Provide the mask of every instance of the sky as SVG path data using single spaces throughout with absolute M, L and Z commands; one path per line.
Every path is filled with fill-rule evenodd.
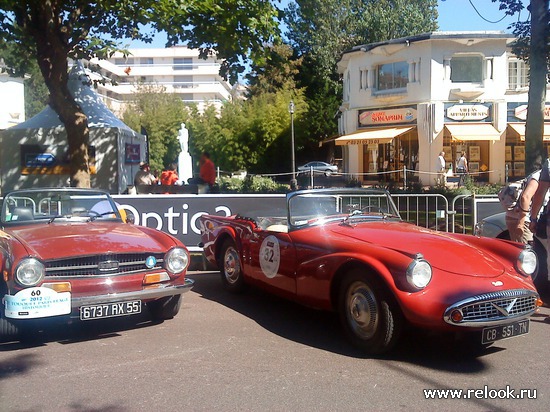
M 509 25 L 518 20 L 518 16 L 505 16 L 504 12 L 499 9 L 500 1 L 493 2 L 490 0 L 438 0 L 438 22 L 440 31 L 503 31 L 511 33 L 511 29 L 507 29 Z M 166 39 L 165 35 L 156 33 L 153 43 L 148 44 L 140 42 L 132 42 L 130 48 L 164 48 Z M 528 12 L 524 9 L 519 16 L 521 20 L 526 20 L 528 16 Z M 529 0 L 522 0 L 525 7 L 529 4 Z M 289 1 L 283 0 L 283 5 Z

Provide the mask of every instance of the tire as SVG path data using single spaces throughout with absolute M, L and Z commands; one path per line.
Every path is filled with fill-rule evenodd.
M 11 320 L 4 317 L 3 308 L 0 308 L 0 342 L 7 342 L 19 339 L 21 332 L 20 328 Z
M 363 271 L 355 269 L 346 275 L 339 290 L 338 309 L 340 320 L 345 333 L 353 345 L 372 355 L 381 354 L 390 350 L 396 343 L 401 333 L 403 322 L 403 317 L 401 312 L 385 287 Z
M 219 264 L 222 283 L 225 289 L 234 293 L 240 293 L 244 291 L 245 285 L 240 256 L 234 241 L 231 239 L 227 239 L 224 243 L 221 250 L 220 259 L 220 264 Z
M 331 176 L 333 172 L 329 169 L 325 170 L 325 173 L 324 173 L 326 177 L 330 177 Z
M 153 319 L 159 321 L 171 319 L 178 314 L 181 306 L 181 294 L 162 298 L 147 303 L 147 306 Z

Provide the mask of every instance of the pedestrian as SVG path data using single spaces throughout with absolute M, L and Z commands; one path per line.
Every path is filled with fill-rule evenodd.
M 136 188 L 141 185 L 155 185 L 159 180 L 151 173 L 150 166 L 147 162 L 140 162 L 140 170 L 136 174 L 134 178 L 134 185 Z
M 538 186 L 533 196 L 530 211 L 530 218 L 529 229 L 535 234 L 537 230 L 537 221 L 540 219 L 546 222 L 546 239 L 541 239 L 541 240 L 545 246 L 547 253 L 547 267 L 548 269 L 547 280 L 550 280 L 550 268 L 548 264 L 550 260 L 550 256 L 548 256 L 548 252 L 550 249 L 550 239 L 547 237 L 550 232 L 548 228 L 548 208 L 543 208 L 544 203 L 548 198 L 548 194 L 550 186 L 550 159 L 546 159 L 542 168 Z M 550 321 L 550 316 L 546 318 L 546 322 Z M 521 207 L 524 208 L 526 205 L 522 203 Z
M 176 165 L 172 162 L 161 174 L 160 179 L 160 183 L 165 186 L 170 186 L 174 185 L 178 182 L 179 178 L 177 173 L 176 170 Z
M 532 200 L 538 188 L 541 175 L 541 170 L 537 170 L 529 175 L 525 180 L 524 186 L 514 208 L 506 211 L 505 218 L 506 225 L 510 236 L 510 240 L 526 244 L 533 242 L 533 231 L 530 230 L 530 213 Z
M 438 156 L 436 164 L 437 174 L 437 185 L 441 185 L 446 186 L 446 169 L 445 152 L 441 151 Z
M 468 172 L 468 162 L 466 156 L 465 151 L 462 151 L 461 154 L 460 158 L 457 160 L 456 169 L 457 174 L 459 174 L 459 187 L 463 185 L 464 185 L 466 175 Z
M 201 183 L 208 185 L 208 191 L 210 191 L 214 185 L 216 180 L 216 172 L 214 164 L 210 158 L 210 154 L 206 151 L 201 154 L 200 163 L 200 168 L 199 175 Z

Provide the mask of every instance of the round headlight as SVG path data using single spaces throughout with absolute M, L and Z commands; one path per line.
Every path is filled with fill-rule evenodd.
M 167 253 L 165 257 L 165 267 L 170 273 L 178 274 L 184 271 L 188 266 L 190 259 L 187 250 L 180 248 L 174 248 Z
M 17 267 L 15 274 L 15 278 L 20 285 L 28 287 L 29 286 L 35 286 L 44 279 L 45 273 L 45 268 L 43 264 L 38 260 L 34 258 L 26 258 L 21 261 Z
M 538 265 L 538 261 L 536 253 L 532 249 L 528 248 L 523 250 L 520 254 L 518 258 L 518 268 L 521 273 L 525 275 L 532 275 L 536 272 Z
M 407 270 L 407 281 L 414 287 L 418 289 L 423 289 L 428 285 L 431 280 L 432 276 L 432 270 L 431 266 L 427 261 L 420 259 L 413 261 L 409 266 Z

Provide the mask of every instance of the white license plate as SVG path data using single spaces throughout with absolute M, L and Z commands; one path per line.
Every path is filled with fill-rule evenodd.
M 136 301 L 116 302 L 103 304 L 82 306 L 80 309 L 80 320 L 89 320 L 123 316 L 141 313 L 141 300 Z
M 499 326 L 484 328 L 482 334 L 482 344 L 491 343 L 495 341 L 525 334 L 529 333 L 529 319 L 524 319 L 526 320 L 519 321 L 509 324 Z

